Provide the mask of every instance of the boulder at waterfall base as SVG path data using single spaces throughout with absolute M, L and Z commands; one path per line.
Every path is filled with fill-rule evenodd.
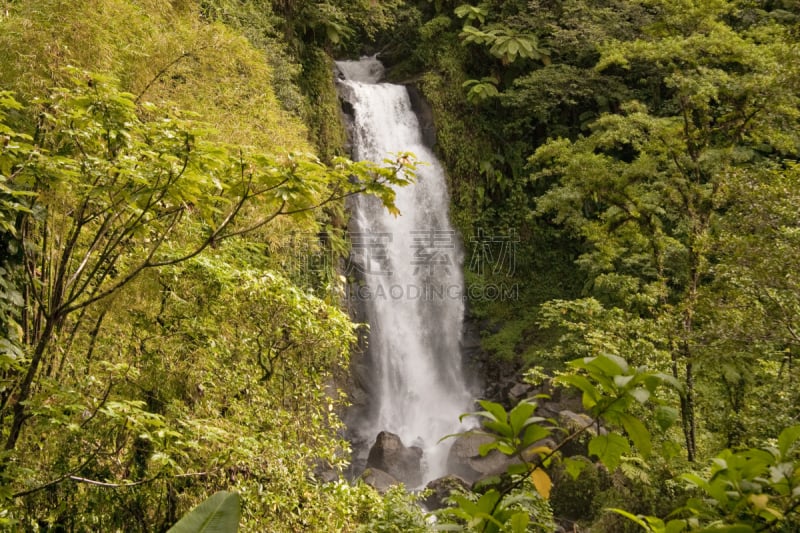
M 430 493 L 424 498 L 423 503 L 428 510 L 432 511 L 446 507 L 445 499 L 451 496 L 451 493 L 455 491 L 460 492 L 468 492 L 470 489 L 470 483 L 458 476 L 454 475 L 448 475 L 433 480 L 427 484 L 426 489 Z
M 491 450 L 486 456 L 480 456 L 479 447 L 494 440 L 491 436 L 478 433 L 467 433 L 458 437 L 454 442 L 449 453 L 447 463 L 448 470 L 472 483 L 484 478 L 503 474 L 511 463 L 512 459 L 495 450 Z
M 383 430 L 377 437 L 375 443 L 370 450 L 367 460 L 367 467 L 378 469 L 388 474 L 409 487 L 418 487 L 422 482 L 421 460 L 422 456 L 422 449 L 415 446 L 408 447 L 403 444 L 399 436 Z
M 361 474 L 361 479 L 368 485 L 376 490 L 381 494 L 385 494 L 392 486 L 399 484 L 399 481 L 389 474 L 377 468 L 368 468 Z

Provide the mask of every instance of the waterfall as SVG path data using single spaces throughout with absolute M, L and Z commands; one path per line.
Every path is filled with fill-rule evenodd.
M 352 107 L 353 123 L 351 129 L 354 159 L 380 162 L 398 152 L 412 151 L 422 164 L 418 167 L 416 184 L 397 189 L 396 203 L 402 215 L 394 218 L 375 198 L 360 197 L 355 200 L 351 230 L 352 260 L 363 280 L 349 292 L 363 305 L 369 323 L 368 350 L 373 386 L 370 413 L 353 428 L 367 441 L 374 441 L 378 432 L 385 430 L 397 434 L 405 444 L 419 446 L 423 451 L 423 483 L 446 474 L 446 460 L 451 441 L 438 442 L 443 436 L 462 430 L 458 416 L 470 409 L 472 396 L 466 385 L 461 364 L 461 342 L 464 315 L 462 262 L 463 252 L 458 236 L 448 220 L 449 199 L 443 169 L 430 149 L 424 145 L 417 117 L 412 109 L 408 91 L 404 86 L 382 83 L 383 67 L 376 58 L 365 58 L 358 61 L 340 61 L 337 65 L 344 78 L 339 80 L 340 92 Z

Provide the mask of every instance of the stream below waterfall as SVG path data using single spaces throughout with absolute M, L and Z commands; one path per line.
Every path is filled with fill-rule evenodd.
M 441 437 L 463 430 L 458 417 L 470 409 L 473 396 L 463 373 L 461 344 L 464 314 L 462 261 L 463 252 L 459 237 L 448 220 L 449 199 L 444 172 L 431 149 L 424 144 L 418 120 L 405 86 L 382 83 L 383 67 L 376 58 L 363 58 L 357 61 L 338 61 L 340 96 L 352 106 L 350 133 L 354 159 L 380 162 L 399 152 L 412 152 L 420 163 L 414 184 L 397 189 L 396 204 L 402 214 L 395 218 L 375 198 L 363 196 L 353 200 L 350 233 L 352 249 L 350 262 L 358 272 L 359 283 L 352 285 L 348 293 L 350 302 L 361 307 L 369 325 L 367 356 L 369 372 L 368 408 L 361 411 L 357 420 L 348 420 L 349 430 L 370 447 L 380 432 L 387 431 L 399 436 L 405 446 L 415 446 L 422 451 L 421 468 L 422 484 L 447 474 L 447 457 L 451 439 L 440 442 Z

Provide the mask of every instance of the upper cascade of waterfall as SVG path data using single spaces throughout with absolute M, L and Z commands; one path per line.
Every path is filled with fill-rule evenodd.
M 449 221 L 449 198 L 444 171 L 432 151 L 424 145 L 418 121 L 405 86 L 379 82 L 383 76 L 383 67 L 375 57 L 336 63 L 345 79 L 339 79 L 340 93 L 352 106 L 353 120 L 351 134 L 355 159 L 380 162 L 400 152 L 413 152 L 421 163 L 414 184 L 396 189 L 396 204 L 402 215 L 394 217 L 373 197 L 359 197 L 354 200 L 351 224 L 351 265 L 357 270 L 360 280 L 350 293 L 364 309 L 369 323 L 368 356 L 372 370 L 369 413 L 357 420 L 352 428 L 365 442 L 373 442 L 380 431 L 388 431 L 399 436 L 405 444 L 419 446 L 423 451 L 423 482 L 447 474 L 447 456 L 451 441 L 439 442 L 442 437 L 463 430 L 458 417 L 470 409 L 472 397 L 463 374 L 461 346 L 464 312 L 463 252 L 459 238 Z
M 357 60 L 351 60 L 337 61 L 336 64 L 344 79 L 357 82 L 374 84 L 382 80 L 385 73 L 385 69 L 382 63 L 374 55 Z

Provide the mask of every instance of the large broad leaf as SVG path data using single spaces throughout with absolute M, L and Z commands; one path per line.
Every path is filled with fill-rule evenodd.
M 620 421 L 631 439 L 645 459 L 651 452 L 651 438 L 648 431 L 642 422 L 632 415 L 623 412 L 619 416 Z
M 604 465 L 611 471 L 615 470 L 621 461 L 621 456 L 630 451 L 630 446 L 628 441 L 624 436 L 613 434 L 599 435 L 593 438 L 589 443 L 588 449 L 590 454 L 597 456 Z
M 640 526 L 646 531 L 653 531 L 653 529 L 648 522 L 644 516 L 640 515 L 635 515 L 625 510 L 617 508 L 607 508 L 604 510 L 616 513 L 634 522 Z M 663 521 L 659 520 L 660 524 L 659 525 L 662 531 L 664 526 Z M 658 529 L 655 531 L 659 531 Z
M 665 431 L 675 423 L 679 416 L 679 412 L 676 408 L 669 406 L 662 405 L 655 408 L 655 420 L 661 429 Z
M 621 374 L 627 374 L 629 371 L 629 366 L 626 360 L 619 356 L 612 354 L 604 354 L 593 358 L 589 361 L 587 361 L 587 366 L 591 371 L 591 366 L 599 370 L 605 375 L 610 377 L 614 377 Z
M 511 428 L 514 436 L 518 435 L 522 430 L 524 428 L 527 421 L 533 414 L 536 409 L 536 404 L 531 403 L 526 401 L 522 401 L 513 408 L 508 415 Z
M 588 460 L 582 460 L 576 459 L 569 457 L 563 458 L 563 464 L 567 472 L 573 480 L 577 479 L 582 471 L 587 467 L 589 463 Z
M 786 428 L 781 433 L 778 439 L 778 446 L 781 458 L 787 458 L 790 452 L 797 444 L 797 442 L 800 438 L 800 425 Z
M 509 521 L 509 526 L 513 533 L 524 533 L 527 531 L 527 527 L 530 521 L 530 518 L 527 513 L 523 512 L 517 512 L 511 516 L 511 518 Z
M 476 414 L 499 422 L 506 423 L 507 421 L 507 412 L 500 404 L 486 400 L 479 400 L 479 405 L 487 411 L 476 413 Z
M 238 529 L 240 506 L 240 499 L 239 494 L 221 491 L 216 493 L 181 518 L 173 527 L 169 529 L 167 533 L 236 533 Z

